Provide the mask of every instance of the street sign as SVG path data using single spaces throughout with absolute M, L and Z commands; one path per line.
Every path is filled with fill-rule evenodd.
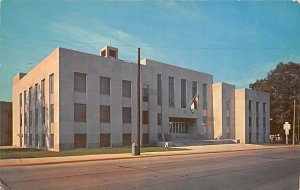
M 285 135 L 289 135 L 289 132 L 290 128 L 291 128 L 289 123 L 287 122 L 285 122 L 284 126 L 283 124 L 283 128 L 285 131 Z
M 290 128 L 291 128 L 289 123 L 287 122 L 286 121 L 284 125 L 283 126 L 284 131 L 285 129 L 286 140 L 286 144 L 288 144 L 288 137 Z

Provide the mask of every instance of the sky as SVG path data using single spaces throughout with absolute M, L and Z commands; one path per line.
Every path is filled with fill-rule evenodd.
M 257 79 L 265 78 L 270 70 L 275 68 L 278 63 L 291 61 L 300 63 L 300 4 L 294 1 L 274 0 L 264 1 L 219 1 L 137 1 L 57 0 L 0 0 L 0 100 L 11 101 L 12 79 L 18 72 L 28 72 L 56 48 L 63 47 L 98 55 L 101 47 L 109 45 L 119 48 L 119 59 L 137 62 L 137 48 L 141 47 L 141 59 L 146 58 L 210 74 L 214 76 L 214 82 L 224 82 L 236 85 L 237 88 L 246 88 Z

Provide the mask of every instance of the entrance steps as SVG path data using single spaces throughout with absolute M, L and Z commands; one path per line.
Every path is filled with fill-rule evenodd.
M 198 139 L 200 140 L 195 140 L 179 141 L 172 141 L 172 145 L 173 147 L 188 146 L 206 145 L 210 145 L 225 144 L 232 144 L 237 143 L 232 139 L 223 139 L 217 140 L 211 139 L 213 140 L 208 140 Z
M 208 145 L 227 144 L 233 144 L 237 142 L 233 139 L 210 139 L 200 134 L 171 134 L 171 141 L 169 141 L 167 142 L 168 146 L 176 147 L 187 146 Z M 163 141 L 158 141 L 157 144 L 159 146 L 165 146 L 166 143 Z

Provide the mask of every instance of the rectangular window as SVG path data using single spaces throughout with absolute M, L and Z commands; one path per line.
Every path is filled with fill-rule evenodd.
M 32 87 L 30 87 L 28 92 L 28 96 L 29 100 L 28 98 L 29 107 L 29 111 L 31 109 L 31 105 L 32 93 Z
M 203 98 L 202 96 L 203 99 L 203 103 L 202 101 L 203 105 L 203 109 L 206 110 L 207 108 L 207 84 L 203 83 L 202 86 Z
M 45 80 L 44 78 L 41 82 L 41 98 L 44 98 L 45 96 Z
M 175 85 L 174 87 L 175 83 L 175 78 L 173 77 L 169 77 L 169 107 L 174 107 L 175 105 L 174 99 L 175 95 Z
M 51 74 L 49 77 L 49 92 L 50 94 L 54 93 L 54 74 Z
M 26 91 L 24 91 L 24 105 L 28 104 L 27 103 L 27 96 L 26 98 L 27 94 L 26 96 Z M 25 109 L 25 108 L 24 107 L 24 109 Z
M 226 100 L 226 110 L 229 111 L 230 111 L 230 99 Z
M 131 108 L 129 107 L 123 107 L 122 110 L 122 123 L 131 123 Z
M 125 97 L 131 97 L 131 81 L 123 80 L 122 83 L 122 96 Z
M 29 146 L 32 146 L 32 134 L 29 134 Z
M 38 124 L 38 109 L 35 109 L 35 126 L 39 125 Z
M 100 134 L 100 147 L 110 147 L 110 143 L 111 139 L 110 141 L 111 137 L 111 134 Z
M 42 113 L 41 112 L 42 118 L 42 122 L 41 120 L 42 124 L 45 124 L 45 113 L 46 115 L 45 111 L 45 107 L 42 107 L 41 111 Z
M 116 51 L 114 50 L 109 49 L 108 51 L 109 53 L 109 57 L 113 57 L 116 58 Z
M 147 85 L 143 85 L 142 92 L 143 100 L 144 102 L 148 102 L 149 92 L 148 93 L 149 89 L 149 86 Z
M 43 147 L 47 146 L 46 145 L 46 134 L 42 134 L 41 145 Z
M 249 143 L 252 143 L 252 134 L 253 133 L 249 132 Z
M 32 111 L 29 111 L 29 126 L 32 126 Z
M 27 114 L 28 113 L 24 112 L 24 125 L 26 128 L 27 124 Z
M 252 109 L 252 102 L 253 101 L 249 100 L 249 111 L 253 110 Z
M 259 119 L 260 118 L 256 117 L 256 128 L 259 128 Z
M 148 124 L 149 122 L 149 112 L 147 111 L 143 111 L 142 119 L 142 123 L 144 124 Z
M 196 96 L 198 92 L 198 88 L 197 83 L 198 82 L 194 81 L 192 83 L 192 98 L 196 98 L 194 97 Z M 195 109 L 197 109 L 197 105 L 199 104 L 195 103 L 194 106 Z
M 229 127 L 230 127 L 230 117 L 226 117 L 226 126 Z
M 259 112 L 259 102 L 256 102 L 256 112 Z
M 266 113 L 266 103 L 263 103 L 263 113 Z
M 197 93 L 198 89 L 197 88 L 197 83 L 198 82 L 194 81 L 192 83 L 192 97 L 195 97 Z
M 259 143 L 259 133 L 257 131 L 256 136 L 256 143 Z
M 142 144 L 145 145 L 149 145 L 149 134 L 148 133 L 144 133 L 143 136 Z
M 22 106 L 22 94 L 21 92 L 19 97 L 20 107 Z
M 132 142 L 131 138 L 131 134 L 124 134 L 122 135 L 123 141 L 123 146 L 131 146 L 131 142 Z
M 186 108 L 186 80 L 185 79 L 181 79 L 181 108 Z
M 203 116 L 202 120 L 203 119 L 202 125 L 205 127 L 207 127 L 207 116 Z
M 37 142 L 39 142 L 38 135 L 39 134 L 35 134 L 35 145 L 37 148 L 39 143 Z
M 86 148 L 86 134 L 74 134 L 74 148 Z
M 157 74 L 157 105 L 162 105 L 162 81 L 161 74 Z
M 110 95 L 110 78 L 106 77 L 100 77 L 100 94 L 106 95 Z
M 100 122 L 105 123 L 110 123 L 110 106 L 100 105 Z
M 263 118 L 263 127 L 266 127 L 266 118 Z
M 54 104 L 51 104 L 50 107 L 50 122 L 53 123 L 54 121 Z
M 86 104 L 79 104 L 75 103 L 74 106 L 74 122 L 86 122 Z
M 28 138 L 28 135 L 26 134 L 24 134 L 24 145 L 27 145 L 28 144 L 28 140 L 27 142 Z
M 252 127 L 252 117 L 249 117 L 249 127 Z
M 51 133 L 50 138 L 49 148 L 54 148 L 54 134 L 52 134 Z
M 35 89 L 34 94 L 35 100 L 37 103 L 38 99 L 38 84 L 35 84 Z
M 86 74 L 82 73 L 74 72 L 74 92 L 86 92 Z
M 101 56 L 104 57 L 106 56 L 106 50 L 102 50 L 104 51 L 101 51 Z
M 160 126 L 162 125 L 162 114 L 161 113 L 157 113 L 157 125 Z
M 22 127 L 22 114 L 20 114 L 20 127 Z

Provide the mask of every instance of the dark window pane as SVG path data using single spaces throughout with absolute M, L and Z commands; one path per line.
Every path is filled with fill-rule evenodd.
M 110 106 L 106 106 L 102 105 L 100 107 L 100 122 L 109 123 L 110 123 Z
M 122 110 L 122 122 L 125 123 L 131 123 L 131 108 L 129 107 L 123 107 Z
M 110 78 L 106 77 L 100 77 L 100 94 L 110 95 Z
M 74 104 L 74 121 L 77 122 L 86 122 L 86 104 Z
M 79 73 L 75 72 L 74 75 L 74 91 L 77 92 L 86 92 L 86 74 L 82 73 Z

